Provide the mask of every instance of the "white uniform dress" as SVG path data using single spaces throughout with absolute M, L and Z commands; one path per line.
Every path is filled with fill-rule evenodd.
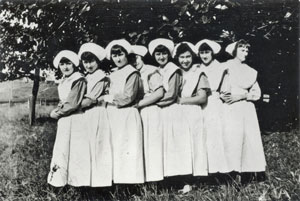
M 224 81 L 225 91 L 229 92 L 233 95 L 241 95 L 246 94 L 248 99 L 236 102 L 230 105 L 224 104 L 224 114 L 225 138 L 225 148 L 228 165 L 231 171 L 244 172 L 256 172 L 265 171 L 266 163 L 258 121 L 255 106 L 251 101 L 254 101 L 259 99 L 261 95 L 261 91 L 256 80 L 258 72 L 247 65 L 234 60 L 227 61 L 228 71 L 228 75 Z
M 209 173 L 215 173 L 219 172 L 224 173 L 229 171 L 226 160 L 225 154 L 223 130 L 223 102 L 221 101 L 219 92 L 217 91 L 221 83 L 224 73 L 225 68 L 223 63 L 218 62 L 217 60 L 213 60 L 208 67 L 201 63 L 200 70 L 202 71 L 207 75 L 211 91 L 211 95 L 208 98 L 207 105 L 203 107 L 204 111 L 204 124 L 206 136 L 206 140 L 208 160 L 208 169 Z
M 111 137 L 111 133 L 106 109 L 103 104 L 102 106 L 95 106 L 85 111 L 84 116 L 87 132 L 89 138 L 90 158 L 91 165 L 90 176 L 90 186 L 94 187 L 111 186 L 112 184 L 112 154 Z M 87 94 L 84 96 L 87 98 L 96 99 L 105 93 L 105 82 L 106 74 L 102 70 L 98 69 L 93 74 L 89 74 L 86 76 L 87 84 Z
M 164 176 L 169 177 L 169 176 L 184 175 L 193 174 L 193 164 L 191 155 L 191 140 L 189 135 L 186 131 L 189 129 L 188 125 L 182 122 L 181 111 L 181 106 L 176 103 L 176 99 L 178 96 L 180 86 L 173 86 L 178 89 L 175 95 L 175 102 L 170 105 L 162 108 L 161 110 L 163 126 L 163 139 L 164 161 Z M 169 82 L 171 78 L 180 72 L 180 70 L 173 62 L 169 62 L 164 68 L 160 69 L 160 73 L 163 77 L 163 86 L 167 94 L 170 89 Z
M 113 105 L 108 105 L 107 110 L 112 134 L 113 164 L 113 179 L 114 183 L 144 183 L 143 151 L 142 126 L 140 114 L 136 108 L 123 106 L 124 107 L 119 108 Z M 135 100 L 136 96 L 126 95 L 125 88 L 129 78 L 138 74 L 137 70 L 130 65 L 128 65 L 120 69 L 111 73 L 109 77 L 110 79 L 110 84 L 109 95 L 113 96 L 116 99 L 121 96 L 129 100 L 128 104 L 132 103 Z M 138 85 L 139 80 L 137 82 Z
M 200 105 L 191 105 L 185 104 L 181 106 L 181 114 L 179 114 L 182 123 L 187 124 L 188 128 L 184 133 L 184 134 L 189 140 L 186 145 L 186 149 L 190 149 L 190 154 L 185 157 L 192 157 L 192 171 L 194 176 L 204 176 L 208 175 L 207 153 L 206 148 L 206 137 L 204 131 L 204 120 L 203 111 Z M 209 89 L 208 81 L 204 73 L 200 71 L 197 65 L 193 65 L 190 70 L 186 72 L 182 70 L 183 81 L 181 93 L 181 97 L 184 98 L 193 97 L 191 96 L 197 95 L 197 90 L 202 89 L 204 90 Z
M 51 163 L 51 169 L 48 178 L 48 183 L 54 186 L 59 187 L 63 186 L 67 184 L 74 186 L 90 186 L 90 157 L 89 142 L 84 124 L 81 123 L 85 121 L 81 112 L 77 112 L 59 119 L 57 125 L 57 131 Z M 68 105 L 68 101 L 72 101 L 69 97 L 73 89 L 72 86 L 81 79 L 84 79 L 80 73 L 76 72 L 69 77 L 64 78 L 58 86 L 58 91 L 62 109 Z M 85 86 L 80 91 L 76 91 L 76 94 L 82 94 L 81 98 L 78 95 L 77 105 L 79 106 L 86 88 Z
M 160 111 L 162 110 L 156 105 L 151 105 L 145 107 L 141 109 L 141 114 L 143 126 L 144 145 L 145 167 L 145 171 L 146 181 L 150 182 L 151 181 L 156 181 L 163 180 L 164 175 L 163 174 L 163 131 L 161 115 Z M 158 68 L 150 65 L 144 65 L 140 70 L 142 80 L 143 84 L 143 90 L 144 96 L 149 96 L 154 91 L 160 87 L 162 87 L 162 83 L 158 81 L 161 75 L 157 72 Z

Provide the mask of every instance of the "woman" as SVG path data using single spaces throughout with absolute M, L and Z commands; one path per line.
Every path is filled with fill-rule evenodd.
M 156 104 L 164 95 L 164 90 L 162 84 L 162 80 L 161 76 L 158 72 L 156 67 L 149 65 L 143 63 L 143 58 L 148 51 L 146 47 L 138 45 L 133 45 L 132 48 L 135 58 L 134 66 L 139 71 L 141 75 L 142 83 L 143 88 L 142 93 L 143 98 L 135 106 L 140 109 L 142 119 L 143 127 L 144 146 L 145 166 L 145 171 L 146 181 L 149 182 L 163 180 L 163 134 L 161 118 L 160 112 L 160 108 Z
M 110 136 L 110 130 L 107 112 L 102 100 L 105 94 L 107 94 L 109 81 L 100 62 L 106 57 L 105 49 L 94 43 L 85 43 L 80 48 L 78 55 L 82 62 L 83 66 L 87 73 L 86 77 L 87 83 L 87 92 L 82 100 L 81 107 L 85 109 L 84 118 L 85 122 L 83 122 L 86 126 L 87 135 L 85 136 L 89 138 L 91 167 L 90 174 L 90 186 L 94 187 L 111 186 L 112 184 L 112 152 Z
M 216 172 L 224 173 L 229 171 L 226 162 L 224 146 L 223 127 L 223 114 L 222 116 L 223 105 L 222 101 L 220 97 L 219 89 L 223 78 L 225 73 L 225 66 L 214 58 L 218 54 L 221 48 L 219 44 L 211 40 L 205 39 L 198 42 L 195 46 L 198 52 L 198 54 L 203 63 L 200 66 L 200 70 L 204 72 L 207 75 L 211 91 L 207 104 L 204 108 L 204 124 L 206 135 L 206 140 L 208 160 L 208 169 L 209 173 L 218 173 Z
M 141 118 L 137 109 L 132 106 L 136 104 L 137 99 L 136 99 L 139 89 L 140 76 L 138 72 L 135 68 L 128 64 L 128 54 L 131 53 L 131 45 L 124 39 L 111 41 L 106 48 L 107 56 L 108 59 L 113 61 L 115 67 L 109 77 L 110 81 L 109 95 L 104 96 L 104 101 L 108 103 L 107 111 L 111 129 L 112 135 L 113 163 L 113 177 L 114 183 L 144 183 L 143 153 L 142 128 Z
M 185 136 L 186 150 L 189 150 L 190 154 L 186 155 L 186 158 L 190 158 L 190 162 L 192 163 L 192 171 L 194 176 L 204 176 L 208 174 L 207 160 L 206 145 L 206 141 L 204 133 L 203 117 L 203 113 L 201 105 L 206 104 L 207 100 L 207 91 L 209 90 L 209 86 L 207 78 L 205 74 L 199 70 L 198 64 L 194 64 L 195 54 L 195 49 L 194 45 L 188 42 L 181 42 L 175 47 L 174 51 L 175 59 L 181 69 L 183 79 L 183 83 L 180 94 L 180 97 L 177 102 L 181 107 L 181 113 L 177 114 L 181 119 L 181 124 L 185 124 L 186 126 L 181 125 L 184 129 L 187 125 L 188 129 L 184 131 L 181 135 Z
M 180 110 L 179 106 L 176 102 L 178 97 L 181 84 L 181 76 L 180 69 L 171 61 L 171 57 L 174 47 L 174 43 L 168 39 L 159 38 L 154 40 L 149 43 L 149 51 L 152 56 L 157 63 L 159 67 L 159 71 L 162 76 L 162 80 L 165 93 L 162 99 L 156 104 L 161 107 L 161 115 L 163 127 L 163 148 L 164 156 L 163 154 L 164 164 L 164 176 L 166 177 L 180 175 L 192 174 L 192 164 L 189 158 L 184 157 L 190 152 L 184 148 L 186 148 L 182 142 L 186 139 L 182 134 L 185 130 L 185 128 L 181 127 L 181 123 L 178 114 Z
M 227 46 L 226 51 L 234 57 L 233 59 L 227 61 L 226 63 L 228 67 L 228 73 L 224 81 L 222 88 L 223 93 L 222 98 L 226 104 L 224 105 L 225 125 L 225 144 L 226 156 L 230 170 L 238 172 L 258 172 L 265 171 L 266 164 L 261 137 L 256 111 L 253 101 L 258 100 L 261 96 L 261 91 L 257 81 L 257 71 L 244 63 L 248 54 L 250 45 L 244 40 L 240 40 Z
M 82 126 L 83 118 L 82 114 L 80 111 L 80 105 L 86 91 L 86 82 L 84 78 L 80 73 L 76 71 L 79 64 L 79 59 L 76 53 L 68 50 L 63 50 L 57 54 L 53 62 L 55 68 L 59 68 L 63 75 L 63 77 L 58 87 L 58 91 L 60 102 L 58 106 L 51 112 L 50 116 L 55 119 L 58 119 L 57 131 L 51 163 L 51 170 L 48 176 L 48 183 L 54 186 L 59 187 L 68 184 L 74 186 L 86 186 L 90 185 L 90 171 L 89 148 L 89 142 L 86 137 L 85 132 L 85 127 Z

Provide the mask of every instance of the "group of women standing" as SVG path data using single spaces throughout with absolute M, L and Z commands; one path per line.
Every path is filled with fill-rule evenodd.
M 162 180 L 166 177 L 181 175 L 206 176 L 210 173 L 247 172 L 264 172 L 266 164 L 255 107 L 252 101 L 259 100 L 261 93 L 256 78 L 258 73 L 244 62 L 248 53 L 249 45 L 244 39 L 226 46 L 226 51 L 234 58 L 222 64 L 214 58 L 222 48 L 219 44 L 211 40 L 205 39 L 194 45 L 188 42 L 182 42 L 176 45 L 169 39 L 158 38 L 150 42 L 148 47 L 133 45 L 123 39 L 111 41 L 105 49 L 94 43 L 84 43 L 77 54 L 69 50 L 62 50 L 55 58 L 53 63 L 64 75 L 58 87 L 60 102 L 57 108 L 52 111 L 50 116 L 58 120 L 57 133 L 54 146 L 50 172 L 48 176 L 48 183 L 54 186 L 63 186 L 67 184 L 74 186 L 91 186 L 95 187 L 110 186 L 114 183 L 133 184 Z M 106 58 L 113 63 L 110 73 L 105 73 L 102 67 L 102 61 Z M 149 52 L 157 65 L 155 66 L 144 64 L 143 58 Z M 86 76 L 82 76 L 77 70 L 80 60 L 86 71 Z M 200 57 L 202 64 L 195 63 L 196 57 Z

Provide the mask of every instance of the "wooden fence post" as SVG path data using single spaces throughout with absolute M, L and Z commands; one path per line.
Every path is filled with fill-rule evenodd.
M 33 125 L 33 120 L 34 122 L 32 115 L 33 115 L 32 112 L 32 106 L 33 108 L 32 101 L 32 97 L 29 97 L 28 101 L 29 107 L 29 124 L 32 125 Z
M 33 125 L 35 121 L 35 114 L 36 104 L 38 93 L 40 77 L 39 78 L 40 73 L 40 69 L 36 66 L 35 71 L 34 80 L 33 84 L 31 100 L 30 105 L 30 125 Z

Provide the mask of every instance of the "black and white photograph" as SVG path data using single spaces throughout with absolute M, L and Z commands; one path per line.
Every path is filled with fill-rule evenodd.
M 99 201 L 171 201 L 175 200 L 224 201 L 300 201 L 299 62 L 299 18 L 300 0 L 294 0 L 0 0 L 0 200 Z

